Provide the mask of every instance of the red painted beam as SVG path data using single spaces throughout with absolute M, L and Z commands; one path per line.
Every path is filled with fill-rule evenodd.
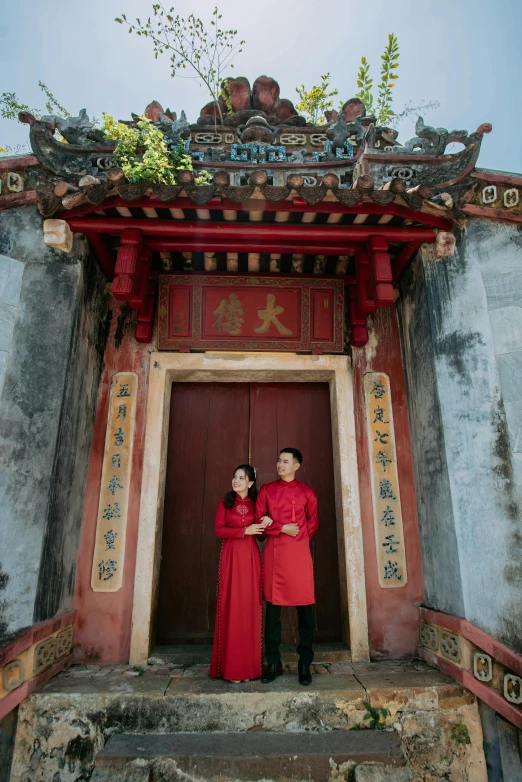
M 155 251 L 229 252 L 246 253 L 276 253 L 280 254 L 291 253 L 300 253 L 314 255 L 354 255 L 363 245 L 352 242 L 345 242 L 336 244 L 326 243 L 311 244 L 299 242 L 268 241 L 264 242 L 256 240 L 236 240 L 232 239 L 224 241 L 216 239 L 201 239 L 193 236 L 189 237 L 171 239 L 167 238 L 145 239 L 146 246 Z
M 59 214 L 66 220 L 114 207 L 141 208 L 169 208 L 210 210 L 283 212 L 300 213 L 364 214 L 380 215 L 390 214 L 447 231 L 453 230 L 453 225 L 450 221 L 438 216 L 423 212 L 417 212 L 397 204 L 392 204 L 384 206 L 369 202 L 362 202 L 352 207 L 347 207 L 337 201 L 324 201 L 315 205 L 308 205 L 304 200 L 296 198 L 291 201 L 272 202 L 261 199 L 250 199 L 242 203 L 238 203 L 231 200 L 217 197 L 203 205 L 197 205 L 187 197 L 179 198 L 171 202 L 162 202 L 152 196 L 131 201 L 126 201 L 119 197 L 114 197 L 96 206 L 85 204 Z
M 103 235 L 95 232 L 85 234 L 89 242 L 94 251 L 100 266 L 104 273 L 108 281 L 112 282 L 114 278 L 114 272 L 115 260 L 113 255 L 108 247 L 107 243 Z
M 384 236 L 391 242 L 433 242 L 436 234 L 432 228 L 403 227 L 382 225 L 369 226 L 361 225 L 341 226 L 267 225 L 260 223 L 226 223 L 171 221 L 165 221 L 157 219 L 113 218 L 97 218 L 79 217 L 67 219 L 72 231 L 93 232 L 118 234 L 125 229 L 132 228 L 142 231 L 144 235 L 178 238 L 195 237 L 209 239 L 263 241 L 293 241 L 303 245 L 309 242 L 333 242 L 337 243 L 366 241 L 370 236 Z

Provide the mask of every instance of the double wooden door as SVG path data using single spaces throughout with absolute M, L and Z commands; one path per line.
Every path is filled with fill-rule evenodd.
M 327 383 L 234 384 L 230 383 L 174 383 L 172 389 L 168 446 L 161 563 L 156 626 L 156 643 L 163 644 L 212 643 L 214 629 L 218 565 L 221 542 L 214 534 L 214 517 L 218 501 L 231 487 L 232 474 L 237 465 L 248 462 L 256 466 L 258 487 L 277 478 L 276 462 L 281 447 L 297 447 L 305 456 L 297 478 L 313 487 L 318 497 L 319 529 L 311 544 L 316 583 L 316 641 L 341 641 L 341 623 L 329 391 Z M 283 642 L 292 643 L 298 639 L 296 609 L 286 607 L 283 611 Z

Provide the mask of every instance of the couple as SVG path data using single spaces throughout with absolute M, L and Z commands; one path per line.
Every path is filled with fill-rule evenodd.
M 304 457 L 296 448 L 284 448 L 280 452 L 277 464 L 278 480 L 263 486 L 257 495 L 255 469 L 249 465 L 239 465 L 232 478 L 232 488 L 219 503 L 215 523 L 216 535 L 223 540 L 219 567 L 216 618 L 213 650 L 209 676 L 235 682 L 261 678 L 264 683 L 270 683 L 283 672 L 279 648 L 281 640 L 280 606 L 297 606 L 300 644 L 297 648 L 299 656 L 298 672 L 300 684 L 311 684 L 310 666 L 313 659 L 313 606 L 315 602 L 313 568 L 309 542 L 318 528 L 317 499 L 314 491 L 295 477 Z M 265 633 L 265 654 L 268 665 L 262 675 L 262 598 L 266 600 Z M 256 538 L 267 541 L 264 553 L 264 568 Z

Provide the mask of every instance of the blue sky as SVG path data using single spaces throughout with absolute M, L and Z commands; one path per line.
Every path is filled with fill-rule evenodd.
M 426 123 L 453 129 L 475 130 L 482 122 L 492 122 L 494 131 L 484 139 L 478 166 L 522 173 L 522 145 L 513 138 L 522 124 L 522 104 L 520 100 L 522 0 L 416 0 L 372 0 L 371 4 L 353 0 L 269 0 L 256 4 L 231 0 L 218 2 L 225 28 L 234 27 L 247 42 L 235 65 L 234 74 L 247 76 L 251 82 L 262 73 L 275 77 L 281 85 L 281 96 L 296 100 L 295 87 L 303 82 L 309 88 L 328 70 L 341 99 L 348 99 L 356 92 L 356 75 L 362 54 L 372 62 L 374 79 L 378 77 L 379 59 L 390 31 L 398 35 L 401 55 L 394 106 L 398 111 L 408 102 L 439 100 L 440 108 L 425 114 Z M 150 0 L 18 0 L 5 5 L 0 21 L 0 91 L 15 91 L 20 100 L 40 108 L 45 104 L 36 84 L 42 79 L 72 114 L 85 107 L 90 115 L 100 117 L 103 110 L 119 118 L 130 118 L 130 111 L 140 113 L 153 98 L 179 113 L 183 108 L 193 122 L 208 99 L 204 90 L 191 79 L 171 78 L 166 57 L 154 60 L 148 41 L 129 34 L 113 20 L 122 12 L 142 18 L 150 13 Z M 29 136 L 27 127 L 0 119 L 0 145 L 24 144 Z M 184 16 L 191 12 L 208 19 L 214 6 L 213 0 L 182 0 L 174 6 Z M 414 134 L 414 117 L 402 124 L 399 138 L 403 142 Z

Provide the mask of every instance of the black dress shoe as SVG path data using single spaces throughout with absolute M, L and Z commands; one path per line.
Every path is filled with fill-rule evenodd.
M 262 679 L 262 683 L 270 683 L 274 681 L 276 677 L 282 675 L 283 671 L 282 665 L 280 662 L 276 664 L 273 663 L 268 665 L 265 669 L 263 673 Z
M 310 685 L 312 681 L 312 677 L 310 671 L 310 667 L 305 665 L 299 666 L 298 667 L 298 673 L 299 683 L 303 685 Z

